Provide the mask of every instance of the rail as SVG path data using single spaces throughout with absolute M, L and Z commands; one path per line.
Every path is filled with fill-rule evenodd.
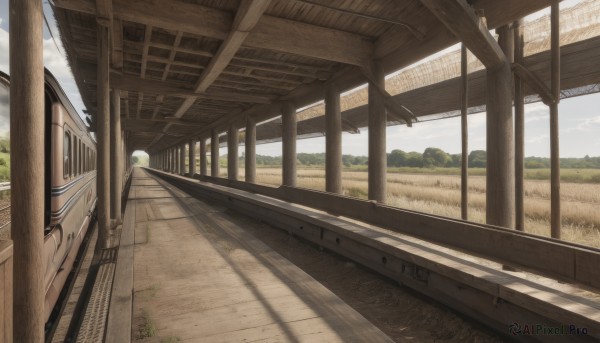
M 1 208 L 0 209 L 0 230 L 4 229 L 6 227 L 11 224 L 10 215 L 10 210 L 11 206 L 10 204 Z M 6 191 L 10 191 L 10 183 L 0 183 L 0 193 Z

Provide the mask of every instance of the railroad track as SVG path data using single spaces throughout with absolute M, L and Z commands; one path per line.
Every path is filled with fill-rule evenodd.
M 10 202 L 10 197 L 8 197 L 6 201 L 0 197 L 0 231 L 6 228 L 11 224 L 10 211 L 11 207 Z M 0 195 L 5 192 L 10 192 L 10 183 L 0 183 Z

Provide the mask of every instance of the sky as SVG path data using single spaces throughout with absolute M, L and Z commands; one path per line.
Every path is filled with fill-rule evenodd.
M 562 100 L 559 106 L 560 147 L 561 157 L 600 156 L 600 93 Z M 387 128 L 387 152 L 397 149 L 422 152 L 428 147 L 438 147 L 450 153 L 461 153 L 460 117 L 426 122 L 415 123 L 411 129 L 405 126 L 393 126 Z M 56 77 L 74 106 L 82 117 L 84 107 L 65 56 L 50 6 L 44 0 L 44 10 L 56 42 L 51 37 L 48 29 L 44 26 L 44 64 Z M 541 103 L 526 104 L 525 151 L 526 156 L 549 157 L 549 128 L 548 107 Z M 8 0 L 0 0 L 0 70 L 9 73 L 8 10 Z M 469 150 L 485 150 L 485 136 L 486 126 L 485 113 L 470 115 L 468 119 L 469 131 Z M 360 134 L 344 133 L 342 138 L 343 146 L 343 154 L 368 155 L 368 130 L 362 129 Z M 297 145 L 297 153 L 311 153 L 324 152 L 325 137 L 300 140 Z M 281 155 L 281 142 L 257 145 L 257 154 L 268 155 Z M 8 125 L 7 110 L 0 105 L 0 136 L 7 131 Z M 568 6 L 577 1 L 568 0 L 560 6 Z M 239 147 L 240 154 L 244 151 L 243 147 Z M 226 153 L 223 148 L 220 153 Z

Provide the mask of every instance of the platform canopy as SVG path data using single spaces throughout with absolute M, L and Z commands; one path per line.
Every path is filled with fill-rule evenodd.
M 299 109 L 321 101 L 327 88 L 334 83 L 343 92 L 370 82 L 373 62 L 378 61 L 388 75 L 459 42 L 457 34 L 483 63 L 492 63 L 497 52 L 481 43 L 486 27 L 492 29 L 510 23 L 550 5 L 550 0 L 476 0 L 470 1 L 448 0 L 224 0 L 147 1 L 141 0 L 53 0 L 55 15 L 75 78 L 89 112 L 95 116 L 96 98 L 97 25 L 110 26 L 110 87 L 121 91 L 121 116 L 132 148 L 153 152 L 194 139 L 209 137 L 212 129 L 223 131 L 232 125 L 244 126 L 247 117 L 251 117 L 259 123 L 280 115 L 282 103 L 291 102 Z M 392 87 L 389 79 L 385 89 L 392 92 L 394 105 L 404 106 L 400 111 L 388 111 L 389 125 L 413 121 L 422 116 L 458 110 L 458 92 L 448 82 L 457 76 L 453 70 L 433 82 L 400 73 Z M 355 132 L 367 124 L 364 100 L 348 98 L 342 103 L 344 131 Z M 298 114 L 298 137 L 322 135 L 325 129 L 321 110 L 310 108 Z M 275 119 L 258 130 L 257 142 L 277 141 L 281 136 L 281 123 Z M 448 102 L 437 102 L 429 97 L 433 93 L 405 95 L 433 84 L 441 86 L 441 99 L 453 98 Z M 448 13 L 452 20 L 469 23 L 463 26 L 440 21 Z M 594 83 L 588 78 L 584 83 Z

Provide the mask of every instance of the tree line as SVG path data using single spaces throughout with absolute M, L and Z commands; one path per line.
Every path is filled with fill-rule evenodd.
M 462 162 L 461 154 L 450 154 L 438 148 L 428 147 L 423 153 L 415 152 L 406 152 L 402 150 L 396 149 L 387 154 L 387 159 L 388 167 L 442 168 L 443 167 L 460 167 Z M 584 158 L 561 158 L 561 168 L 575 168 L 600 169 L 600 157 L 591 157 L 586 155 Z M 310 166 L 325 166 L 325 153 L 297 153 L 297 161 L 299 165 Z M 487 156 L 486 151 L 482 150 L 474 150 L 469 153 L 468 158 L 468 163 L 470 168 L 486 168 Z M 526 157 L 524 162 L 527 169 L 537 169 L 550 168 L 550 159 L 543 157 Z M 346 155 L 342 155 L 342 162 L 345 167 L 368 165 L 368 157 L 364 156 Z M 281 165 L 282 161 L 281 156 L 274 156 L 256 155 L 256 161 L 257 165 Z

